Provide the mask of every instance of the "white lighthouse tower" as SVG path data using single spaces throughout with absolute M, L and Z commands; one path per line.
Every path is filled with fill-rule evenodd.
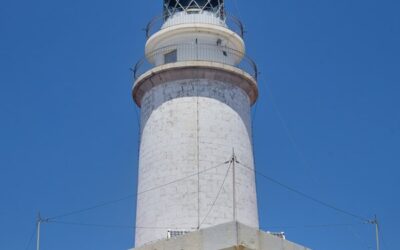
M 258 231 L 258 216 L 254 168 L 250 109 L 258 97 L 257 70 L 255 63 L 245 55 L 245 44 L 243 38 L 243 27 L 239 21 L 226 14 L 223 0 L 164 0 L 163 15 L 148 24 L 145 57 L 134 67 L 135 81 L 132 94 L 136 103 L 141 109 L 141 133 L 136 224 L 136 249 L 202 249 L 207 250 L 228 248 L 206 237 L 207 233 L 211 236 L 227 242 L 233 237 L 238 245 L 240 234 L 230 237 L 222 234 L 235 231 L 239 233 L 239 227 Z M 194 239 L 175 244 L 173 240 L 186 239 Z

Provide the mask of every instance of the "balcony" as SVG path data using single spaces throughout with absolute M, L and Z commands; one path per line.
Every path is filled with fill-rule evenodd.
M 202 62 L 202 65 L 215 64 L 223 66 L 226 65 L 233 67 L 245 74 L 247 74 L 256 81 L 258 76 L 257 66 L 253 60 L 244 54 L 231 48 L 223 46 L 211 44 L 175 44 L 155 50 L 145 55 L 145 57 L 138 61 L 133 69 L 135 81 L 142 75 L 153 68 L 165 65 L 187 62 Z

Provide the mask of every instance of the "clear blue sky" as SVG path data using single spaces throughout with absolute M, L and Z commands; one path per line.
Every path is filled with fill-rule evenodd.
M 138 145 L 138 127 L 135 107 L 130 96 L 132 78 L 128 69 L 143 55 L 145 39 L 142 29 L 152 17 L 161 13 L 161 0 L 141 1 L 135 0 L 99 1 L 2 0 L 0 7 L 0 141 L 0 249 L 23 250 L 34 228 L 36 212 L 40 210 L 44 216 L 53 216 L 135 193 Z M 261 95 L 255 115 L 255 149 L 257 168 L 272 177 L 338 207 L 365 217 L 372 217 L 376 212 L 381 220 L 384 239 L 383 250 L 400 249 L 397 237 L 400 220 L 399 184 L 400 146 L 400 2 L 396 0 L 318 0 L 294 1 L 237 0 L 237 8 L 228 0 L 228 9 L 243 20 L 247 29 L 246 39 L 248 52 L 257 62 L 261 71 L 260 84 Z M 328 250 L 346 249 L 365 250 L 374 246 L 373 226 L 360 224 L 357 220 L 309 201 L 259 177 L 258 188 L 261 226 L 266 230 L 285 231 L 289 239 L 317 249 Z M 126 228 L 97 228 L 55 224 L 43 225 L 42 250 L 89 250 L 125 250 L 133 245 L 133 230 Z M 130 225 L 134 224 L 135 200 L 128 200 L 89 212 L 64 218 L 63 221 L 113 225 Z M 348 226 L 306 227 L 325 224 L 352 224 Z

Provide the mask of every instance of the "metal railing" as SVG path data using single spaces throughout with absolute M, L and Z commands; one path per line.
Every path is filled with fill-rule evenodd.
M 244 38 L 244 34 L 245 32 L 244 27 L 241 21 L 237 17 L 227 14 L 226 14 L 223 20 L 217 17 L 210 15 L 208 19 L 205 15 L 205 18 L 200 18 L 196 22 L 208 24 L 212 24 L 217 25 L 228 28 L 237 34 L 242 38 Z M 147 25 L 145 29 L 146 37 L 147 39 L 157 32 L 164 28 L 164 25 L 166 21 L 164 16 L 160 15 L 153 18 Z M 192 17 L 196 14 L 186 14 L 186 23 L 195 22 Z M 184 23 L 178 23 L 165 26 L 170 27 Z M 166 19 L 170 22 L 171 22 L 171 19 Z M 219 20 L 219 23 L 216 23 L 216 20 Z
M 158 49 L 147 54 L 140 60 L 136 64 L 133 70 L 135 81 L 144 73 L 155 67 L 163 65 L 183 62 L 192 61 L 213 62 L 233 66 L 247 73 L 257 80 L 258 74 L 257 64 L 249 57 L 241 52 L 228 47 L 209 44 L 175 44 Z

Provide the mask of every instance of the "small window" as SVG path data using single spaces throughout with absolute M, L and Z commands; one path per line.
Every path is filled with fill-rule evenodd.
M 223 51 L 223 55 L 227 57 L 228 55 L 227 51 Z
M 178 62 L 177 61 L 177 50 L 174 50 L 170 52 L 165 54 L 164 57 L 164 62 L 165 64 L 170 63 Z

